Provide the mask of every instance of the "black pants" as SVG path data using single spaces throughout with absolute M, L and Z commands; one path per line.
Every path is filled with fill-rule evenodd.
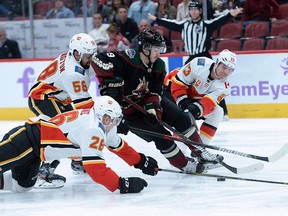
M 187 130 L 191 127 L 191 122 L 189 116 L 185 113 L 174 103 L 167 99 L 168 98 L 163 97 L 161 104 L 163 111 L 161 120 L 173 127 L 180 132 L 183 132 Z M 143 129 L 148 130 L 167 135 L 171 135 L 171 133 L 163 126 L 159 123 L 153 126 L 147 121 L 146 115 L 140 112 L 136 112 L 128 115 L 124 115 L 126 120 L 130 126 Z M 144 135 L 140 133 L 134 133 L 148 142 L 154 141 L 157 149 L 161 151 L 166 150 L 170 148 L 174 145 L 174 141 L 169 140 L 165 140 L 161 138 L 153 137 L 155 136 Z
M 67 105 L 63 105 L 61 102 L 54 100 L 47 100 L 49 99 L 43 100 L 37 100 L 30 98 L 28 100 L 28 105 L 30 110 L 37 116 L 41 114 L 44 114 L 50 117 L 54 117 L 55 116 L 58 114 L 73 110 L 73 108 L 71 104 Z
M 16 127 L 5 134 L 0 144 L 0 158 L 1 172 L 11 170 L 13 179 L 17 181 L 20 186 L 25 187 L 32 187 L 36 182 L 39 169 L 40 165 L 40 131 L 37 125 L 31 125 L 27 123 L 25 125 Z

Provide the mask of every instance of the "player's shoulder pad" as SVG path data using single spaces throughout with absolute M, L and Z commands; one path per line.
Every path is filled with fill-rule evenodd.
M 98 126 L 101 130 L 102 128 L 103 133 L 106 134 L 106 131 L 103 124 L 99 121 L 98 124 Z
M 136 53 L 136 50 L 132 49 L 125 49 L 125 51 L 124 51 L 127 56 L 131 59 L 135 57 Z
M 197 66 L 205 66 L 205 58 L 198 58 L 197 61 Z
M 79 73 L 83 75 L 85 74 L 85 69 L 81 67 L 76 65 L 74 69 L 74 73 L 75 72 Z

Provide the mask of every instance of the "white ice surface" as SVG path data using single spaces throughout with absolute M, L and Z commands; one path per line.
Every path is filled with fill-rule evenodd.
M 140 194 L 121 194 L 117 191 L 112 193 L 102 186 L 94 183 L 87 175 L 72 175 L 69 159 L 63 159 L 56 170 L 58 174 L 64 175 L 67 179 L 65 186 L 60 189 L 39 190 L 34 189 L 28 193 L 17 194 L 0 190 L 0 216 L 7 216 L 44 216 L 65 215 L 69 216 L 112 215 L 155 216 L 153 215 L 202 216 L 245 216 L 249 215 L 274 216 L 288 215 L 288 165 L 287 161 L 288 155 L 273 163 L 264 162 L 264 170 L 248 174 L 236 175 L 221 167 L 210 171 L 210 174 L 227 175 L 245 178 L 282 182 L 287 182 L 287 185 L 234 180 L 219 182 L 214 178 L 171 173 L 159 172 L 157 176 L 148 176 L 129 166 L 116 156 L 105 150 L 106 163 L 111 167 L 122 177 L 138 176 L 146 179 L 149 185 Z M 272 154 L 288 142 L 288 119 L 231 119 L 227 122 L 222 122 L 214 140 L 211 144 L 243 152 L 264 156 L 268 156 Z M 156 149 L 153 143 L 147 143 L 132 134 L 124 137 L 129 144 L 139 151 L 156 158 L 161 168 L 173 169 L 162 155 Z M 234 166 L 240 167 L 259 162 L 255 160 L 231 154 L 221 153 L 225 158 L 225 162 Z M 20 124 L 22 122 L 13 122 L 1 121 L 0 126 L 0 138 L 11 128 Z M 186 147 L 179 144 L 184 151 L 188 154 Z

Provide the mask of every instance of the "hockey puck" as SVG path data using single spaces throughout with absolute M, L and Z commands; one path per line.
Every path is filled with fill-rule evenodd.
M 223 177 L 219 177 L 218 176 L 217 181 L 225 181 L 227 180 Z

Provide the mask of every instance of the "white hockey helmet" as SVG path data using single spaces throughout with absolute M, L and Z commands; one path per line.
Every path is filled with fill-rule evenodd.
M 115 122 L 115 123 L 117 126 L 120 122 L 123 116 L 122 114 L 122 110 L 120 106 L 112 97 L 108 96 L 99 96 L 95 101 L 94 107 L 95 113 L 98 119 L 102 122 L 102 118 L 105 114 L 106 115 L 110 116 L 111 120 L 111 122 Z
M 74 50 L 77 50 L 80 56 L 81 59 L 83 55 L 84 54 L 92 54 L 96 53 L 97 49 L 97 46 L 95 40 L 89 35 L 85 33 L 78 33 L 80 34 L 75 34 L 71 39 L 69 45 L 70 52 L 73 53 Z
M 216 64 L 218 65 L 220 62 L 232 69 L 234 71 L 237 67 L 237 63 L 236 54 L 232 52 L 227 49 L 224 49 L 224 50 L 220 52 L 217 58 Z

